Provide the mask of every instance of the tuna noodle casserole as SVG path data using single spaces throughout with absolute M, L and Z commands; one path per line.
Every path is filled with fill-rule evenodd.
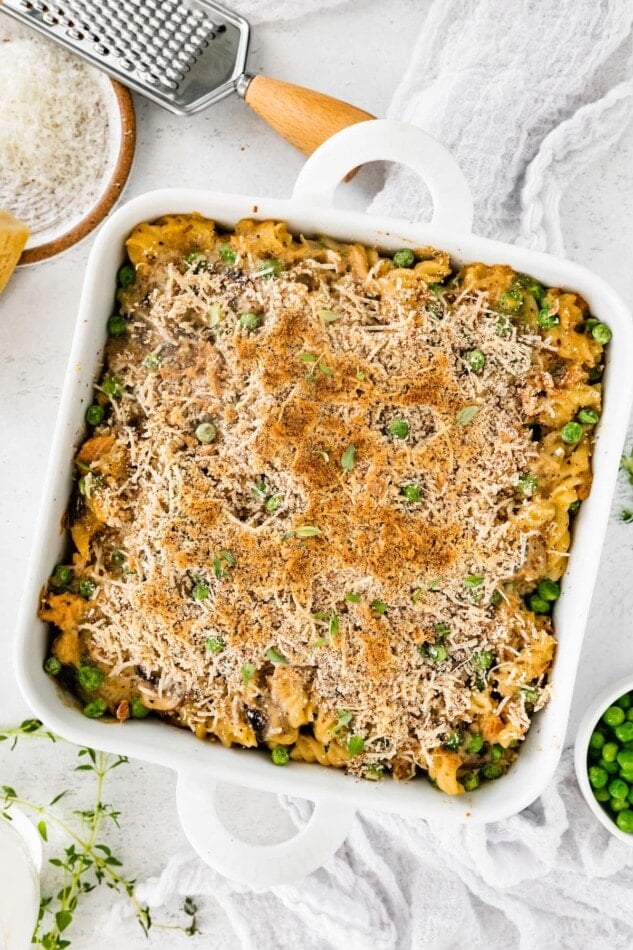
M 242 220 L 230 234 L 192 213 L 138 225 L 127 242 L 129 261 L 121 269 L 102 375 L 85 417 L 91 432 L 76 454 L 76 482 L 67 516 L 74 551 L 56 568 L 42 597 L 39 616 L 53 625 L 51 653 L 44 667 L 78 694 L 87 716 L 130 720 L 152 713 L 226 745 L 267 748 L 275 765 L 298 759 L 343 768 L 361 777 L 409 779 L 421 770 L 443 791 L 455 795 L 502 776 L 516 755 L 533 713 L 547 703 L 555 639 L 550 614 L 566 564 L 572 518 L 590 489 L 592 439 L 600 411 L 603 350 L 611 335 L 577 294 L 544 286 L 507 266 L 475 263 L 455 271 L 447 254 L 432 248 L 402 249 L 389 258 L 372 247 L 291 236 L 282 222 Z

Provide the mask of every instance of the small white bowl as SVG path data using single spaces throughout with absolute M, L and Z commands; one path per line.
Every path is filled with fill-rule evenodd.
M 613 835 L 633 847 L 633 833 L 627 833 L 620 830 L 615 822 L 594 796 L 593 790 L 589 782 L 587 760 L 589 740 L 591 735 L 606 709 L 615 703 L 623 694 L 633 691 L 633 674 L 630 675 L 605 688 L 589 705 L 579 726 L 575 742 L 575 766 L 578 783 L 588 805 L 602 825 Z

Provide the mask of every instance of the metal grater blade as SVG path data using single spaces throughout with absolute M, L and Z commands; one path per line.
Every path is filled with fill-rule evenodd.
M 222 99 L 234 91 L 245 67 L 250 32 L 247 20 L 210 0 L 56 0 L 0 0 L 0 11 L 37 30 L 116 79 L 174 113 L 191 115 Z

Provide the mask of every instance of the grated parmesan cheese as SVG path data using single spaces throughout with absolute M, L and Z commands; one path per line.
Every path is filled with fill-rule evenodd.
M 96 200 L 107 162 L 109 121 L 103 86 L 98 73 L 55 45 L 36 35 L 20 32 L 12 25 L 0 34 L 0 88 L 2 92 L 2 108 L 0 112 L 0 204 L 26 223 L 32 232 L 44 230 L 86 212 Z

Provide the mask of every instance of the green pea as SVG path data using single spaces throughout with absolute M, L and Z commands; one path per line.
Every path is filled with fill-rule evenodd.
M 574 515 L 578 511 L 581 505 L 581 500 L 576 500 L 570 504 L 568 508 L 568 515 Z
M 490 754 L 492 762 L 499 762 L 503 757 L 505 749 L 500 744 L 496 743 L 491 746 Z
M 400 495 L 404 496 L 408 502 L 413 503 L 419 502 L 421 497 L 421 488 L 415 484 L 404 485 L 400 491 Z
M 107 322 L 107 329 L 110 336 L 115 337 L 121 337 L 127 332 L 127 321 L 122 315 L 112 315 Z
M 626 714 L 627 721 L 633 721 L 633 709 L 629 709 Z
M 279 746 L 274 747 L 271 753 L 271 758 L 274 765 L 279 766 L 285 766 L 289 761 L 290 757 L 289 752 L 286 746 L 279 745 Z
M 537 687 L 529 686 L 525 686 L 521 688 L 520 692 L 524 699 L 526 703 L 534 705 L 537 703 L 540 697 L 540 692 Z
M 96 591 L 96 584 L 91 580 L 87 578 L 84 578 L 80 580 L 78 587 L 79 594 L 86 599 L 90 599 Z
M 576 422 L 570 422 L 565 424 L 560 431 L 561 439 L 567 444 L 575 444 L 579 442 L 583 434 L 582 426 Z
M 475 772 L 467 772 L 462 775 L 459 781 L 467 792 L 474 791 L 479 787 L 480 783 L 479 775 Z
M 106 712 L 108 707 L 106 701 L 102 698 L 96 698 L 85 705 L 83 709 L 84 715 L 89 718 L 101 718 Z
M 629 742 L 633 741 L 633 722 L 627 721 L 620 725 L 616 726 L 614 730 L 616 736 L 620 742 Z
M 224 641 L 221 637 L 210 637 L 205 642 L 205 648 L 208 652 L 216 654 L 221 653 L 224 649 L 225 646 Z
M 631 709 L 633 705 L 633 701 L 629 693 L 626 693 L 618 699 L 615 704 L 621 708 L 627 710 Z
M 412 249 L 406 248 L 397 251 L 393 256 L 393 263 L 398 268 L 412 268 L 415 262 L 415 255 Z
M 548 614 L 551 608 L 551 603 L 538 595 L 539 594 L 531 594 L 528 600 L 528 604 L 531 610 L 536 614 Z
M 136 275 L 135 268 L 128 264 L 123 264 L 118 271 L 117 278 L 119 285 L 123 288 L 127 288 L 133 285 L 136 280 Z
M 609 806 L 610 810 L 616 813 L 628 808 L 628 802 L 626 799 L 611 797 L 609 801 Z
M 619 770 L 618 762 L 614 761 L 608 761 L 602 758 L 601 758 L 598 763 L 599 766 L 605 770 L 608 774 L 613 775 L 617 774 Z
M 195 431 L 195 435 L 199 442 L 203 444 L 210 444 L 215 440 L 217 432 L 215 427 L 212 423 L 206 422 L 198 425 Z
M 500 764 L 494 763 L 489 763 L 484 765 L 481 771 L 483 777 L 488 780 L 495 780 L 501 777 L 504 773 L 504 768 Z
M 483 735 L 477 732 L 470 734 L 466 748 L 466 752 L 469 754 L 476 754 L 480 752 L 484 745 Z
M 548 307 L 545 307 L 539 310 L 537 318 L 537 322 L 540 328 L 549 329 L 558 326 L 560 323 L 559 315 L 551 313 Z
M 544 600 L 550 602 L 556 601 L 560 595 L 560 585 L 556 581 L 546 578 L 539 583 L 537 590 L 539 596 Z
M 593 408 L 581 408 L 577 414 L 577 418 L 580 423 L 588 425 L 595 425 L 599 422 L 600 416 Z
M 236 257 L 236 252 L 229 244 L 224 244 L 219 247 L 219 252 L 220 256 L 225 263 L 231 264 L 235 263 Z
M 629 804 L 633 804 L 633 788 L 631 788 L 628 798 Z
M 600 364 L 589 369 L 587 373 L 587 382 L 592 385 L 598 382 L 602 379 L 604 371 L 604 367 Z
M 618 773 L 619 777 L 625 781 L 629 785 L 633 785 L 633 769 L 620 769 Z
M 134 698 L 130 707 L 131 715 L 133 718 L 140 719 L 146 718 L 150 714 L 151 710 L 145 706 L 140 698 Z
M 85 419 L 88 424 L 94 427 L 100 425 L 103 421 L 105 414 L 104 408 L 98 404 L 93 404 L 87 408 L 85 415 Z
M 616 778 L 609 783 L 608 790 L 612 798 L 624 800 L 626 799 L 629 793 L 629 787 L 627 783 L 620 778 Z
M 395 438 L 402 439 L 406 439 L 409 434 L 410 428 L 409 423 L 403 418 L 396 418 L 387 427 L 387 432 Z
M 472 372 L 479 373 L 484 369 L 486 362 L 486 358 L 482 351 L 477 348 L 466 353 L 463 358 L 467 365 L 468 365 Z
M 55 676 L 59 675 L 62 669 L 62 664 L 58 658 L 54 656 L 49 656 L 46 660 L 44 664 L 44 671 L 50 675 Z
M 605 787 L 609 779 L 607 771 L 603 768 L 599 766 L 591 766 L 588 771 L 589 781 L 593 789 L 601 789 Z
M 616 818 L 616 824 L 620 830 L 626 833 L 633 833 L 633 811 L 627 809 L 619 812 Z
M 444 662 L 448 657 L 448 650 L 441 644 L 427 644 L 424 651 L 426 656 L 435 662 Z
M 446 748 L 451 751 L 455 751 L 460 748 L 461 740 L 461 736 L 459 732 L 453 730 L 446 738 L 443 743 Z
M 546 293 L 545 288 L 540 283 L 530 276 L 525 274 L 520 273 L 515 276 L 513 283 L 518 286 L 523 288 L 534 297 L 537 303 L 541 304 L 545 297 Z
M 603 745 L 602 750 L 602 758 L 607 762 L 615 762 L 619 748 L 616 742 L 608 742 Z
M 515 314 L 520 311 L 523 305 L 524 299 L 522 292 L 517 289 L 510 289 L 505 291 L 499 296 L 498 303 L 498 309 L 505 313 L 511 314 Z
M 87 665 L 83 665 L 78 668 L 78 680 L 81 687 L 88 692 L 93 692 L 100 688 L 103 682 L 104 676 L 102 672 L 94 666 Z
M 260 276 L 266 279 L 268 279 L 279 276 L 283 269 L 283 265 L 279 260 L 271 258 L 260 262 L 259 269 Z
M 517 484 L 517 489 L 519 493 L 529 498 L 538 488 L 538 477 L 532 473 L 527 473 L 521 477 Z
M 53 586 L 59 589 L 67 587 L 71 583 L 73 576 L 72 568 L 62 564 L 56 566 L 51 578 L 51 582 Z
M 608 791 L 605 787 L 601 789 L 594 789 L 594 796 L 596 800 L 602 803 L 608 802 L 610 800 L 610 796 Z
M 591 335 L 596 342 L 602 345 L 608 344 L 612 337 L 612 332 L 606 324 L 602 323 L 597 323 L 591 330 Z
M 594 730 L 591 735 L 589 742 L 589 747 L 590 749 L 598 751 L 602 749 L 605 743 L 605 738 L 603 734 Z
M 253 312 L 247 312 L 242 314 L 239 321 L 241 327 L 249 331 L 254 331 L 262 324 L 261 316 Z
M 601 718 L 609 727 L 614 728 L 622 724 L 626 718 L 623 709 L 618 706 L 612 705 L 606 710 Z

